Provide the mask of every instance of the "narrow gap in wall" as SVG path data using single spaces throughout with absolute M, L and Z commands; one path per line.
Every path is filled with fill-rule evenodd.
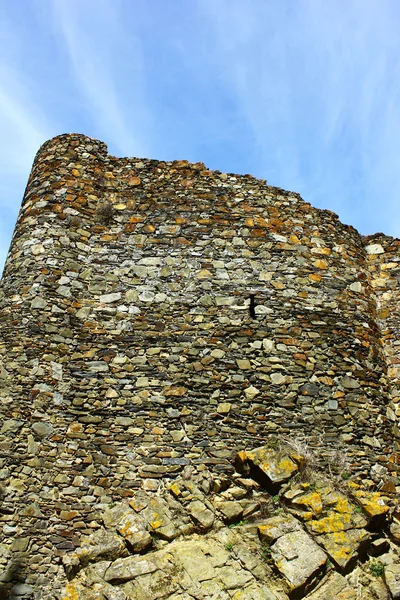
M 249 308 L 250 316 L 253 320 L 254 319 L 256 318 L 255 307 L 255 298 L 254 294 L 251 294 L 250 297 L 250 301 Z

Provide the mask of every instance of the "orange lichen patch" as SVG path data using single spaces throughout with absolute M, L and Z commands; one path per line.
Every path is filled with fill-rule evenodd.
M 251 235 L 254 237 L 264 237 L 266 234 L 264 230 L 260 228 L 255 228 L 251 231 Z
M 351 527 L 351 513 L 346 513 L 340 514 L 333 511 L 330 515 L 321 519 L 311 521 L 309 524 L 310 529 L 316 534 L 337 533 L 345 530 Z
M 181 185 L 186 188 L 191 187 L 193 186 L 194 180 L 192 179 L 188 179 L 184 180 L 184 178 L 181 182 Z
M 186 245 L 190 245 L 193 243 L 183 237 L 179 237 L 176 239 L 176 243 L 179 244 Z
M 319 540 L 325 550 L 329 555 L 340 567 L 344 568 L 351 559 L 356 556 L 361 545 L 369 539 L 370 535 L 368 532 L 362 529 L 353 529 L 346 531 L 342 531 L 333 533 L 320 537 Z
M 148 506 L 139 499 L 135 497 L 133 499 L 129 501 L 129 505 L 136 511 L 134 512 L 139 512 Z
M 132 534 L 132 531 L 136 531 L 134 522 L 128 518 L 126 518 L 123 523 L 122 525 L 118 526 L 117 531 L 124 537 L 126 537 Z
M 162 520 L 160 515 L 156 512 L 154 512 L 153 514 L 153 518 L 150 522 L 149 520 L 149 524 L 153 530 L 154 530 L 158 529 L 164 525 L 165 525 Z
M 185 395 L 187 391 L 188 390 L 184 387 L 174 386 L 171 386 L 164 388 L 164 395 L 167 396 L 174 396 L 181 397 Z
M 323 269 L 327 269 L 328 267 L 328 263 L 326 260 L 320 259 L 318 259 L 314 261 L 314 265 L 316 268 Z
M 300 242 L 299 238 L 295 234 L 291 234 L 289 238 L 289 242 L 292 244 L 299 244 Z
M 247 227 L 254 227 L 254 222 L 253 218 L 249 217 L 245 219 L 245 222 L 244 222 Z
M 75 169 L 72 169 L 71 173 L 72 171 L 72 173 L 75 177 L 79 177 L 80 176 L 80 172 L 79 170 L 74 168 Z
M 323 505 L 321 495 L 319 492 L 311 492 L 297 497 L 292 500 L 292 504 L 297 507 L 305 508 L 310 510 L 314 515 L 318 515 L 322 513 Z
M 322 280 L 322 276 L 317 274 L 312 273 L 309 275 L 309 279 L 312 281 L 316 282 L 320 282 Z
M 298 470 L 298 466 L 289 458 L 283 458 L 276 463 L 269 461 L 262 462 L 259 466 L 268 476 L 274 479 L 281 478 L 288 478 L 292 476 Z
M 114 179 L 115 177 L 113 173 L 109 171 L 105 171 L 107 172 L 104 172 L 104 177 L 107 179 Z
M 174 169 L 178 169 L 188 167 L 189 163 L 187 160 L 177 160 L 172 162 Z
M 270 226 L 275 230 L 278 231 L 283 228 L 284 223 L 281 219 L 271 218 L 269 221 Z
M 326 498 L 322 497 L 325 509 L 329 507 L 329 514 L 322 518 L 309 522 L 308 526 L 311 531 L 316 534 L 326 534 L 342 532 L 355 527 L 360 528 L 367 525 L 367 521 L 362 515 L 357 512 L 357 507 L 349 501 L 349 499 L 342 495 L 338 496 L 335 492 L 327 493 Z
M 279 483 L 286 481 L 292 477 L 298 470 L 298 465 L 293 461 L 289 455 L 285 454 L 280 456 L 275 452 L 267 447 L 263 447 L 249 452 L 239 452 L 236 456 L 236 465 L 240 468 L 245 469 L 247 464 L 253 464 L 263 471 L 272 482 Z
M 197 275 L 198 278 L 203 279 L 212 277 L 212 273 L 207 269 L 202 269 Z
M 360 486 L 357 482 L 353 481 L 348 481 L 347 483 L 347 487 L 351 490 L 359 489 L 360 487 Z
M 267 220 L 262 217 L 258 215 L 254 217 L 254 221 L 257 226 L 260 227 L 265 227 L 263 228 L 269 227 L 269 225 L 268 220 Z
M 79 600 L 80 593 L 84 589 L 82 585 L 81 585 L 77 582 L 71 581 L 73 582 L 68 582 L 65 589 L 65 595 L 63 596 L 63 600 Z
M 331 255 L 331 249 L 326 247 L 319 247 L 317 248 L 312 248 L 311 251 L 312 254 L 320 254 L 328 256 Z
M 176 483 L 172 483 L 169 488 L 172 493 L 175 497 L 177 497 L 181 496 L 182 492 L 178 485 Z
M 366 515 L 371 518 L 386 514 L 389 510 L 389 506 L 385 504 L 385 502 L 383 498 L 379 492 L 368 492 L 361 490 L 353 492 L 353 496 L 357 499 Z
M 299 530 L 299 524 L 297 520 L 292 517 L 276 515 L 267 519 L 267 521 L 257 527 L 260 539 L 263 543 L 271 544 L 283 535 L 292 531 Z

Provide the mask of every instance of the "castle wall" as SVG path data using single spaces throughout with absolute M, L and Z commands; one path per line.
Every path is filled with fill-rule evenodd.
M 96 519 L 96 506 L 130 495 L 139 487 L 156 491 L 164 477 L 173 477 L 187 466 L 199 470 L 207 467 L 229 474 L 234 451 L 259 446 L 275 436 L 304 437 L 325 456 L 337 447 L 348 453 L 354 470 L 367 474 L 369 466 L 377 460 L 387 464 L 392 446 L 391 428 L 396 415 L 396 393 L 387 385 L 386 369 L 394 345 L 381 329 L 385 312 L 395 320 L 390 308 L 397 299 L 397 291 L 389 298 L 380 289 L 375 270 L 387 270 L 380 254 L 365 253 L 363 240 L 356 230 L 340 223 L 335 214 L 310 207 L 298 194 L 275 188 L 248 175 L 240 176 L 207 170 L 203 164 L 112 158 L 103 143 L 78 135 L 62 135 L 48 142 L 37 152 L 1 283 L 0 385 L 3 426 L 0 432 L 2 478 L 6 489 L 4 505 L 14 512 L 11 536 L 27 539 L 32 569 L 46 577 L 55 568 L 42 565 L 41 560 L 71 550 Z M 393 358 L 388 377 L 398 377 L 398 358 Z M 379 320 L 376 314 L 375 292 L 379 297 Z
M 393 424 L 392 432 L 396 439 L 400 438 L 400 431 L 397 423 L 400 416 L 400 387 L 399 383 L 400 367 L 400 314 L 399 310 L 400 302 L 400 240 L 381 234 L 376 234 L 365 239 L 368 270 L 371 284 L 376 301 L 377 311 L 376 321 L 381 332 L 382 343 L 384 356 L 387 367 L 387 380 L 386 389 L 389 394 L 389 401 L 387 407 L 387 417 Z

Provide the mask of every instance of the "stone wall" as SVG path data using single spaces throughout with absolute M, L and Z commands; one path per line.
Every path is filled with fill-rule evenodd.
M 137 487 L 156 492 L 164 477 L 175 477 L 185 468 L 231 473 L 234 452 L 259 446 L 272 437 L 301 437 L 327 458 L 338 447 L 348 454 L 353 471 L 366 474 L 372 463 L 395 464 L 398 456 L 392 453 L 398 407 L 399 339 L 396 268 L 399 260 L 398 241 L 379 235 L 366 240 L 353 228 L 342 224 L 333 212 L 314 209 L 295 193 L 272 187 L 252 177 L 209 171 L 203 164 L 109 157 L 104 143 L 79 135 L 63 135 L 47 142 L 38 152 L 26 190 L 1 285 L 0 385 L 1 389 L 0 473 L 4 486 L 3 507 L 7 514 L 6 543 L 23 547 L 32 570 L 49 576 L 48 559 L 74 549 L 89 528 L 98 505 L 132 496 Z

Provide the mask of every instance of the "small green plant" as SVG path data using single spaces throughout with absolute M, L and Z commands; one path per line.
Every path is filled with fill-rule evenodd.
M 317 490 L 317 486 L 316 483 L 311 483 L 309 486 L 309 490 L 313 492 L 315 492 Z
M 228 526 L 230 528 L 232 528 L 244 525 L 248 523 L 248 521 L 246 520 L 242 520 L 236 523 L 233 523 Z
M 383 575 L 384 571 L 384 564 L 380 561 L 376 560 L 372 560 L 370 563 L 369 567 L 370 571 L 374 576 L 379 577 Z
M 279 495 L 274 495 L 272 498 L 273 503 L 275 504 L 279 502 Z
M 233 549 L 234 545 L 233 543 L 226 543 L 225 546 L 225 550 L 229 551 L 230 553 Z
M 283 514 L 285 511 L 283 507 L 279 507 L 274 510 L 274 515 L 276 515 Z
M 347 472 L 343 472 L 341 475 L 342 479 L 344 480 L 348 480 L 350 478 L 350 474 Z
M 271 550 L 270 546 L 266 545 L 263 545 L 262 548 L 262 554 L 264 559 L 267 560 L 270 558 L 271 554 Z
M 362 508 L 359 506 L 355 506 L 354 511 L 357 513 L 362 514 L 363 512 Z

